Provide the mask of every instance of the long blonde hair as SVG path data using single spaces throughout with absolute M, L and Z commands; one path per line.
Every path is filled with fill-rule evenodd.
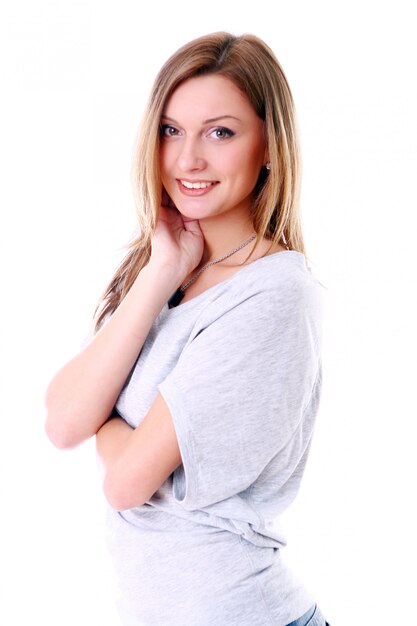
M 133 184 L 139 224 L 138 235 L 128 246 L 126 255 L 103 294 L 95 312 L 97 331 L 105 318 L 115 310 L 128 292 L 140 271 L 149 262 L 152 236 L 157 222 L 162 196 L 162 185 L 159 165 L 160 121 L 166 102 L 177 86 L 189 78 L 209 74 L 217 74 L 232 80 L 246 96 L 259 117 L 263 120 L 271 170 L 262 167 L 254 192 L 254 200 L 252 208 L 253 224 L 257 237 L 252 253 L 260 241 L 265 237 L 273 243 L 283 243 L 290 249 L 305 253 L 300 220 L 299 197 L 300 193 L 301 163 L 295 110 L 292 95 L 285 75 L 273 52 L 262 40 L 251 34 L 236 36 L 226 32 L 218 32 L 195 39 L 183 46 L 169 58 L 158 73 L 146 107 L 132 169 Z

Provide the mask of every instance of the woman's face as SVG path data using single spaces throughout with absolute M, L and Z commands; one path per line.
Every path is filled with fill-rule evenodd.
M 208 75 L 188 79 L 176 89 L 165 106 L 161 120 L 161 135 L 160 164 L 163 185 L 177 208 L 185 217 L 199 219 L 212 217 L 232 211 L 246 217 L 250 212 L 253 191 L 263 164 L 268 160 L 262 120 L 257 115 L 249 102 L 232 81 L 219 75 Z

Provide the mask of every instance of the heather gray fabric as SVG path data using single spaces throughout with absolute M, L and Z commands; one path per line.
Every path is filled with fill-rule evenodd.
M 322 289 L 305 262 L 304 254 L 288 250 L 262 258 L 241 269 L 234 276 L 173 309 L 165 306 L 155 321 L 116 405 L 121 416 L 132 426 L 137 426 L 146 414 L 159 389 L 170 409 L 182 456 L 182 463 L 145 505 L 121 512 L 108 510 L 108 543 L 120 581 L 120 611 L 123 625 L 138 626 L 283 626 L 302 616 L 316 600 L 283 562 L 282 549 L 286 543 L 278 518 L 295 497 L 306 463 L 321 391 L 321 343 Z

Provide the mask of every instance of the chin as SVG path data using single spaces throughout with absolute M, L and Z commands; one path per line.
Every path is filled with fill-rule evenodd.
M 215 209 L 206 207 L 196 206 L 192 207 L 187 203 L 180 200 L 175 205 L 180 213 L 185 217 L 192 219 L 202 219 L 208 217 L 212 217 L 215 213 Z

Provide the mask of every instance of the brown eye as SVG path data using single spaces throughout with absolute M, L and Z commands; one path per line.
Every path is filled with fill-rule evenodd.
M 220 140 L 225 139 L 232 137 L 235 133 L 229 129 L 224 127 L 219 127 L 214 129 L 211 133 L 215 138 Z
M 176 136 L 177 131 L 178 132 L 176 128 L 170 125 L 161 125 L 160 128 L 160 133 L 161 137 L 169 137 Z

